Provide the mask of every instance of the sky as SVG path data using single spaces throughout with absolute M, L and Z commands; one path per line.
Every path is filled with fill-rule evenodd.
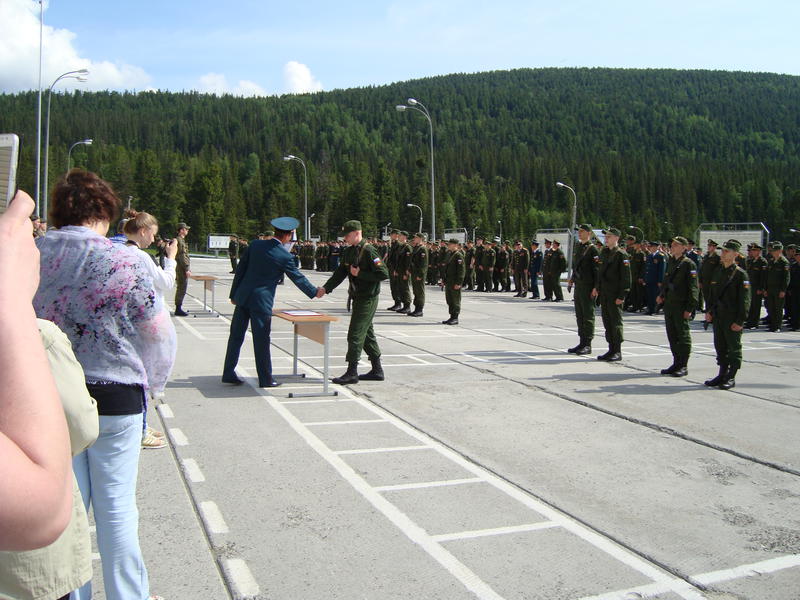
M 305 0 L 298 2 L 267 0 L 210 1 L 206 0 L 45 0 L 42 87 L 47 88 L 59 74 L 84 67 L 91 71 L 87 83 L 63 80 L 57 89 L 197 91 L 242 96 L 275 95 L 377 85 L 436 75 L 531 67 L 595 67 L 716 69 L 800 75 L 800 0 L 411 0 Z M 39 0 L 0 0 L 0 92 L 10 93 L 38 88 Z

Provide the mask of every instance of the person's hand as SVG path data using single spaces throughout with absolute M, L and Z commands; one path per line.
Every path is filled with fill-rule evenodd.
M 657 296 L 656 301 L 657 304 L 663 304 L 664 300 L 662 296 Z
M 360 271 L 360 267 L 355 266 L 351 266 L 350 269 L 350 273 L 355 277 L 357 277 Z M 395 274 L 396 276 L 396 271 Z
M 623 304 L 624 300 L 622 299 L 617 298 L 615 301 L 615 304 L 618 305 L 618 306 Z
M 743 330 L 743 326 L 735 323 L 732 323 L 730 327 L 731 330 L 735 332 L 739 332 Z
M 186 274 L 187 278 L 192 276 L 192 272 L 188 270 L 187 270 Z
M 231 304 L 235 306 L 236 304 L 235 300 L 232 298 L 231 297 L 230 302 Z
M 692 314 L 692 312 L 690 311 L 685 311 L 683 314 L 683 318 L 684 320 L 688 320 L 691 318 Z
M 167 258 L 174 260 L 176 256 L 177 252 L 177 239 L 172 239 L 169 244 L 166 244 L 165 249 L 165 253 Z
M 455 284 L 453 287 L 454 290 L 460 290 L 462 286 L 459 284 Z
M 33 225 L 29 217 L 35 207 L 34 202 L 28 194 L 20 190 L 16 194 L 14 198 L 4 214 L 0 215 L 0 297 L 9 301 L 10 305 L 17 306 L 21 303 L 29 306 L 38 287 L 40 274 L 39 263 L 39 253 L 33 239 Z
M 591 294 L 590 293 L 591 298 L 597 298 L 597 297 L 599 294 L 599 292 L 597 288 L 593 288 Z
M 779 298 L 784 298 L 786 294 L 784 291 L 780 291 L 782 292 L 779 292 Z
M 317 290 L 315 297 L 316 298 L 318 299 L 322 297 L 326 294 L 325 288 L 321 287 L 318 287 Z
M 402 279 L 405 281 L 406 280 L 408 280 L 408 275 L 406 275 L 408 274 L 404 275 Z
M 709 323 L 710 323 L 713 321 L 713 317 L 711 313 L 706 313 L 705 316 L 705 321 Z
M 415 278 L 417 281 L 421 281 L 421 277 L 417 277 Z

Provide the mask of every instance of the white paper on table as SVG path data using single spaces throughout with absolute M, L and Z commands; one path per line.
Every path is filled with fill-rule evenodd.
M 281 312 L 285 314 L 293 316 L 320 316 L 322 314 L 314 311 L 306 310 L 286 310 Z

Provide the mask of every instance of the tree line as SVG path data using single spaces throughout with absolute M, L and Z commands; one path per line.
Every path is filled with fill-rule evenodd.
M 72 164 L 98 172 L 135 208 L 153 213 L 167 230 L 181 220 L 191 224 L 195 242 L 214 232 L 254 236 L 277 215 L 303 216 L 303 169 L 298 163 L 281 160 L 286 153 L 302 157 L 307 163 L 312 234 L 331 239 L 345 219 L 360 218 L 367 233 L 376 234 L 387 223 L 412 231 L 418 227 L 418 211 L 405 205 L 410 202 L 422 206 L 426 232 L 430 229 L 430 162 L 428 121 L 414 111 L 397 112 L 394 107 L 415 96 L 430 109 L 434 127 L 437 233 L 458 226 L 492 235 L 502 227 L 505 237 L 531 237 L 537 229 L 567 227 L 571 217 L 572 195 L 554 185 L 561 180 L 578 192 L 578 220 L 600 226 L 639 225 L 650 238 L 692 234 L 701 222 L 765 222 L 775 238 L 786 237 L 788 227 L 797 227 L 800 186 L 800 76 L 713 71 L 601 69 L 524 69 L 484 73 L 447 75 L 381 86 L 264 98 L 219 97 L 191 92 L 114 92 L 53 94 L 50 130 L 50 185 L 64 173 L 69 144 L 91 136 L 94 144 L 73 149 Z M 23 141 L 18 185 L 33 191 L 36 93 L 0 94 L 0 131 L 18 133 Z

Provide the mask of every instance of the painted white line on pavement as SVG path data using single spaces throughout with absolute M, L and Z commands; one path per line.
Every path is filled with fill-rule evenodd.
M 179 428 L 169 428 L 168 432 L 174 444 L 178 446 L 185 446 L 189 444 L 188 438 L 185 435 Z
M 530 495 L 508 482 L 486 471 L 443 445 L 437 443 L 431 444 L 429 436 L 409 425 L 385 410 L 361 398 L 354 397 L 354 400 L 369 410 L 393 423 L 403 432 L 424 443 L 466 470 L 483 479 L 497 489 L 540 514 L 546 519 L 553 522 L 634 570 L 658 583 L 665 585 L 667 589 L 688 600 L 705 600 L 703 595 L 687 582 L 677 578 L 634 554 L 625 548 L 595 532 Z
M 389 447 L 379 448 L 359 449 L 335 451 L 333 453 L 337 455 L 368 454 L 373 453 L 395 452 L 432 449 L 432 446 L 423 445 L 418 446 L 409 446 Z
M 371 420 L 349 420 L 335 421 L 313 422 L 303 422 L 302 424 L 307 427 L 312 426 L 321 426 L 344 425 L 361 424 L 382 423 L 386 423 L 386 421 L 382 419 L 373 419 Z
M 438 542 L 442 542 L 490 536 L 524 532 L 529 532 L 559 527 L 559 525 L 551 521 L 545 521 L 545 522 L 523 525 L 494 528 L 478 530 L 466 531 L 448 534 L 433 535 L 432 538 Z
M 706 585 L 747 577 L 770 573 L 789 568 L 800 566 L 800 555 L 795 554 L 741 566 L 729 569 L 711 572 L 691 577 L 690 579 L 699 583 Z
M 182 459 L 181 462 L 184 470 L 188 478 L 194 483 L 204 482 L 206 479 L 197 463 L 194 459 L 188 458 L 190 459 Z
M 306 443 L 322 457 L 357 491 L 413 542 L 421 547 L 469 590 L 481 600 L 504 600 L 492 588 L 440 544 L 432 540 L 429 534 L 379 493 L 360 476 L 339 456 L 329 448 L 307 428 L 284 406 L 273 397 L 266 395 L 249 380 L 247 381 L 285 421 L 304 439 Z M 398 449 L 384 449 L 384 451 L 395 451 Z
M 225 569 L 237 593 L 236 598 L 246 598 L 260 595 L 260 588 L 244 560 L 240 559 L 224 559 Z
M 305 400 L 292 400 L 280 401 L 280 403 L 284 405 L 297 404 L 311 404 L 334 403 L 349 402 L 353 402 L 353 400 L 347 399 L 341 399 L 337 398 L 335 399 L 327 399 Z
M 485 483 L 484 478 L 467 478 L 463 479 L 458 479 L 434 481 L 415 483 L 377 486 L 373 489 L 380 492 L 397 491 L 441 487 L 477 483 Z
M 216 503 L 212 501 L 204 501 L 198 504 L 204 520 L 212 533 L 219 534 L 229 533 L 229 529 Z
M 800 555 L 789 555 L 723 570 L 715 571 L 688 577 L 690 580 L 702 585 L 709 585 L 762 575 L 800 566 Z M 670 591 L 667 585 L 660 583 L 651 584 L 624 589 L 597 595 L 584 597 L 579 600 L 627 600 L 632 597 L 647 597 L 656 596 Z
M 157 405 L 157 409 L 163 418 L 170 419 L 174 418 L 174 415 L 169 405 L 165 403 L 161 403 L 163 404 Z
M 201 340 L 205 341 L 206 340 L 205 336 L 204 336 L 186 321 L 186 317 L 177 317 L 173 320 L 180 323 L 190 332 L 196 337 Z
M 94 551 L 91 555 L 91 559 L 94 560 L 100 560 L 100 558 L 101 558 L 99 553 L 94 553 Z

